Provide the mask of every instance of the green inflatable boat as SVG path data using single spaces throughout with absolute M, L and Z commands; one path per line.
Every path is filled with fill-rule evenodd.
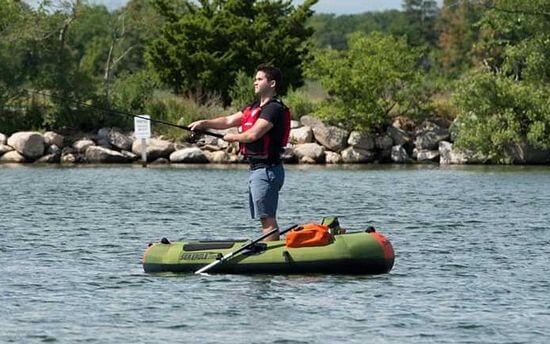
M 220 263 L 207 272 L 212 273 L 253 274 L 301 274 L 318 273 L 341 274 L 380 274 L 389 272 L 392 268 L 394 263 L 394 250 L 388 239 L 370 226 L 366 231 L 343 234 L 331 235 L 330 241 L 324 245 L 309 247 L 288 247 L 284 240 L 259 243 L 244 251 L 237 254 L 231 259 Z M 245 241 L 206 241 L 172 242 L 164 239 L 159 242 L 150 244 L 144 254 L 142 259 L 144 271 L 148 273 L 168 272 L 183 273 L 194 272 L 249 243 Z

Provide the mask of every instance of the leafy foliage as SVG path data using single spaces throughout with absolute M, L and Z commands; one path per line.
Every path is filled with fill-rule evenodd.
M 415 67 L 419 55 L 419 51 L 408 46 L 404 38 L 397 38 L 377 33 L 367 35 L 359 33 L 350 36 L 348 43 L 350 48 L 346 51 L 326 50 L 317 52 L 312 63 L 307 68 L 308 76 L 319 79 L 321 83 L 327 90 L 331 98 L 324 102 L 319 110 L 321 117 L 335 124 L 341 125 L 350 129 L 373 130 L 380 128 L 388 121 L 392 110 L 398 106 L 404 108 L 412 104 L 412 99 L 406 90 L 410 87 L 417 87 L 420 76 Z
M 149 61 L 164 82 L 171 86 L 176 93 L 218 93 L 226 104 L 230 103 L 229 91 L 239 70 L 251 76 L 258 64 L 266 62 L 272 63 L 281 69 L 284 75 L 283 90 L 289 85 L 298 86 L 302 84 L 302 69 L 301 64 L 308 51 L 308 39 L 313 31 L 305 27 L 304 22 L 312 13 L 310 8 L 318 0 L 308 0 L 296 8 L 292 6 L 290 1 L 218 0 L 204 0 L 198 5 L 190 1 L 179 1 L 179 7 L 169 1 L 158 1 L 157 7 L 168 21 L 163 27 L 159 38 L 151 42 L 148 52 Z
M 529 143 L 537 148 L 550 149 L 550 72 L 550 23 L 542 1 L 523 2 L 507 0 L 494 2 L 481 22 L 481 40 L 476 50 L 485 67 L 481 70 L 468 75 L 463 81 L 457 91 L 455 99 L 460 111 L 459 116 L 464 124 L 461 129 L 458 143 L 462 146 L 473 148 L 502 160 L 507 156 L 506 146 L 511 143 Z

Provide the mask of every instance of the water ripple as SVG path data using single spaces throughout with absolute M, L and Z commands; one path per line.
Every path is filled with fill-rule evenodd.
M 287 180 L 281 195 L 280 224 L 317 221 L 324 215 L 338 215 L 343 226 L 357 230 L 373 225 L 392 240 L 398 258 L 391 274 L 376 276 L 260 276 L 144 274 L 138 261 L 148 243 L 164 237 L 201 239 L 248 238 L 257 235 L 257 223 L 249 220 L 246 193 L 246 168 L 162 167 L 144 169 L 133 167 L 22 168 L 0 168 L 0 193 L 3 197 L 0 226 L 0 302 L 0 342 L 31 343 L 53 342 L 82 343 L 117 343 L 131 340 L 140 343 L 164 343 L 177 338 L 190 343 L 244 342 L 249 343 L 499 343 L 546 343 L 550 338 L 550 279 L 550 238 L 548 210 L 550 206 L 550 168 L 354 166 L 337 167 L 295 166 L 287 167 Z

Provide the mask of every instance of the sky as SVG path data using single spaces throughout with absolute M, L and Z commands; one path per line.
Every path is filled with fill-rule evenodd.
M 401 9 L 402 0 L 319 0 L 317 4 L 312 8 L 318 13 L 324 13 L 347 14 L 360 13 L 370 11 L 380 11 L 390 9 Z M 114 9 L 123 6 L 128 0 L 89 0 L 92 2 L 104 4 L 110 9 Z M 299 4 L 303 2 L 303 0 L 293 0 L 294 4 Z M 438 3 L 441 4 L 442 0 L 439 0 Z

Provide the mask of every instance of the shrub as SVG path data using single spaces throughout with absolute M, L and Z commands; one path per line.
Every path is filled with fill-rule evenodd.
M 348 129 L 353 129 L 373 131 L 387 124 L 392 113 L 396 109 L 408 109 L 417 105 L 409 89 L 419 87 L 420 75 L 416 66 L 420 56 L 420 50 L 411 48 L 407 44 L 404 38 L 397 38 L 375 32 L 369 35 L 359 33 L 351 34 L 348 42 L 349 50 L 345 51 L 326 50 L 318 51 L 313 57 L 313 61 L 307 66 L 306 71 L 309 77 L 318 79 L 331 97 L 322 104 L 319 111 L 320 116 L 329 122 L 342 125 Z

